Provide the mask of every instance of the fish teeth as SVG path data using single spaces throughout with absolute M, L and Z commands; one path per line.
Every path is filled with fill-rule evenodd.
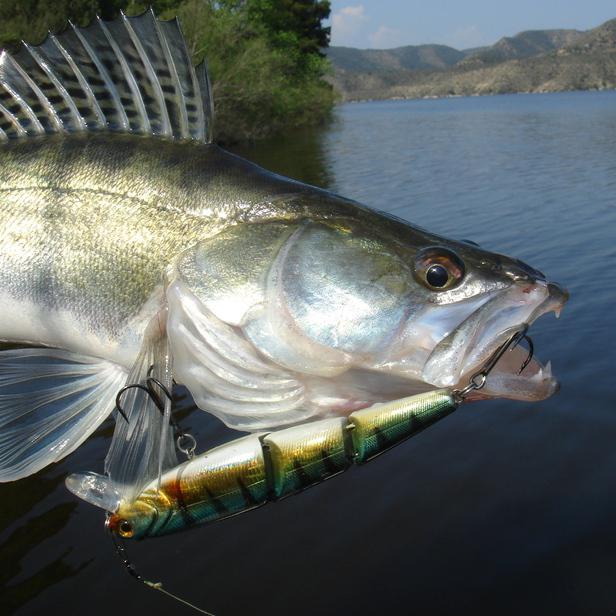
M 560 318 L 560 314 L 562 309 L 562 307 L 560 307 L 556 309 L 555 308 L 554 313 L 556 318 L 558 319 Z

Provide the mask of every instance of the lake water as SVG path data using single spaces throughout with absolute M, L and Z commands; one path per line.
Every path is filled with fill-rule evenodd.
M 243 154 L 271 169 L 328 188 L 450 237 L 472 239 L 487 248 L 519 257 L 570 289 L 571 299 L 559 320 L 546 315 L 531 328 L 538 357 L 551 360 L 563 386 L 557 396 L 536 405 L 496 400 L 468 406 L 375 461 L 295 497 L 239 517 L 174 536 L 129 545 L 130 556 L 141 573 L 220 616 L 252 614 L 286 615 L 341 614 L 604 614 L 616 612 L 616 274 L 616 91 L 348 104 L 339 108 L 331 127 L 305 131 L 243 150 Z M 0 613 L 37 614 L 58 610 L 65 614 L 188 614 L 192 612 L 129 579 L 102 528 L 102 513 L 76 500 L 62 486 L 68 472 L 101 468 L 113 428 L 109 421 L 70 458 L 26 480 L 0 486 Z M 204 412 L 193 411 L 184 400 L 183 425 L 191 429 L 202 445 L 224 441 L 232 435 Z

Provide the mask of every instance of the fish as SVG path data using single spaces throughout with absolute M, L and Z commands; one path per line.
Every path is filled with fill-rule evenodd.
M 272 173 L 219 147 L 212 141 L 213 107 L 206 65 L 192 66 L 178 20 L 160 21 L 151 10 L 138 16 L 74 26 L 0 59 L 0 339 L 18 347 L 0 351 L 0 481 L 13 481 L 34 473 L 74 451 L 117 407 L 115 431 L 104 467 L 122 498 L 131 500 L 148 481 L 177 464 L 170 419 L 170 403 L 155 405 L 143 384 L 169 392 L 175 383 L 186 386 L 198 406 L 237 430 L 253 433 L 348 414 L 373 405 L 437 389 L 463 387 L 502 343 L 548 312 L 559 314 L 568 297 L 567 291 L 524 262 L 431 232 L 337 194 Z M 519 374 L 526 353 L 519 345 L 501 360 L 476 396 L 536 401 L 551 396 L 559 387 L 550 366 L 533 358 Z

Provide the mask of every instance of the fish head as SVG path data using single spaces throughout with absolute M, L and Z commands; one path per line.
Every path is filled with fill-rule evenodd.
M 499 347 L 546 312 L 559 311 L 568 298 L 566 291 L 520 260 L 484 250 L 468 242 L 450 240 L 386 216 L 370 212 L 363 216 L 239 225 L 192 249 L 178 268 L 177 277 L 194 293 L 210 314 L 227 325 L 263 359 L 284 370 L 305 388 L 303 404 L 338 413 L 346 413 L 371 404 L 432 389 L 465 387 Z M 518 374 L 527 353 L 519 346 L 496 364 L 480 396 L 541 400 L 555 392 L 558 386 L 549 369 L 534 359 Z M 177 361 L 178 373 L 194 371 L 191 362 Z M 171 335 L 172 346 L 181 337 Z M 199 384 L 189 387 L 194 396 Z
M 547 281 L 543 273 L 517 259 L 485 250 L 468 242 L 458 242 L 420 232 L 414 238 L 411 260 L 415 285 L 408 297 L 409 315 L 396 335 L 396 339 L 370 369 L 408 378 L 429 386 L 461 389 L 467 386 L 475 374 L 481 372 L 494 354 L 517 333 L 524 332 L 541 315 L 554 311 L 557 317 L 568 298 L 568 292 L 558 285 Z M 558 390 L 558 384 L 551 372 L 550 364 L 542 365 L 534 356 L 520 372 L 530 354 L 520 346 L 516 346 L 501 357 L 490 373 L 481 392 L 472 393 L 470 398 L 498 397 L 532 401 L 544 400 Z

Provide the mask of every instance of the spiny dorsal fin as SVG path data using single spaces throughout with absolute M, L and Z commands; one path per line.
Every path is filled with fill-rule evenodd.
M 89 27 L 82 28 L 71 25 L 59 35 L 50 34 L 42 44 L 34 47 L 24 43 L 23 48 L 13 56 L 4 50 L 0 56 L 0 140 L 45 134 L 104 130 L 161 136 L 175 139 L 194 140 L 207 143 L 211 141 L 212 115 L 211 91 L 205 63 L 194 69 L 177 19 L 160 22 L 150 10 L 139 16 L 129 17 L 123 15 L 108 23 L 97 18 Z

